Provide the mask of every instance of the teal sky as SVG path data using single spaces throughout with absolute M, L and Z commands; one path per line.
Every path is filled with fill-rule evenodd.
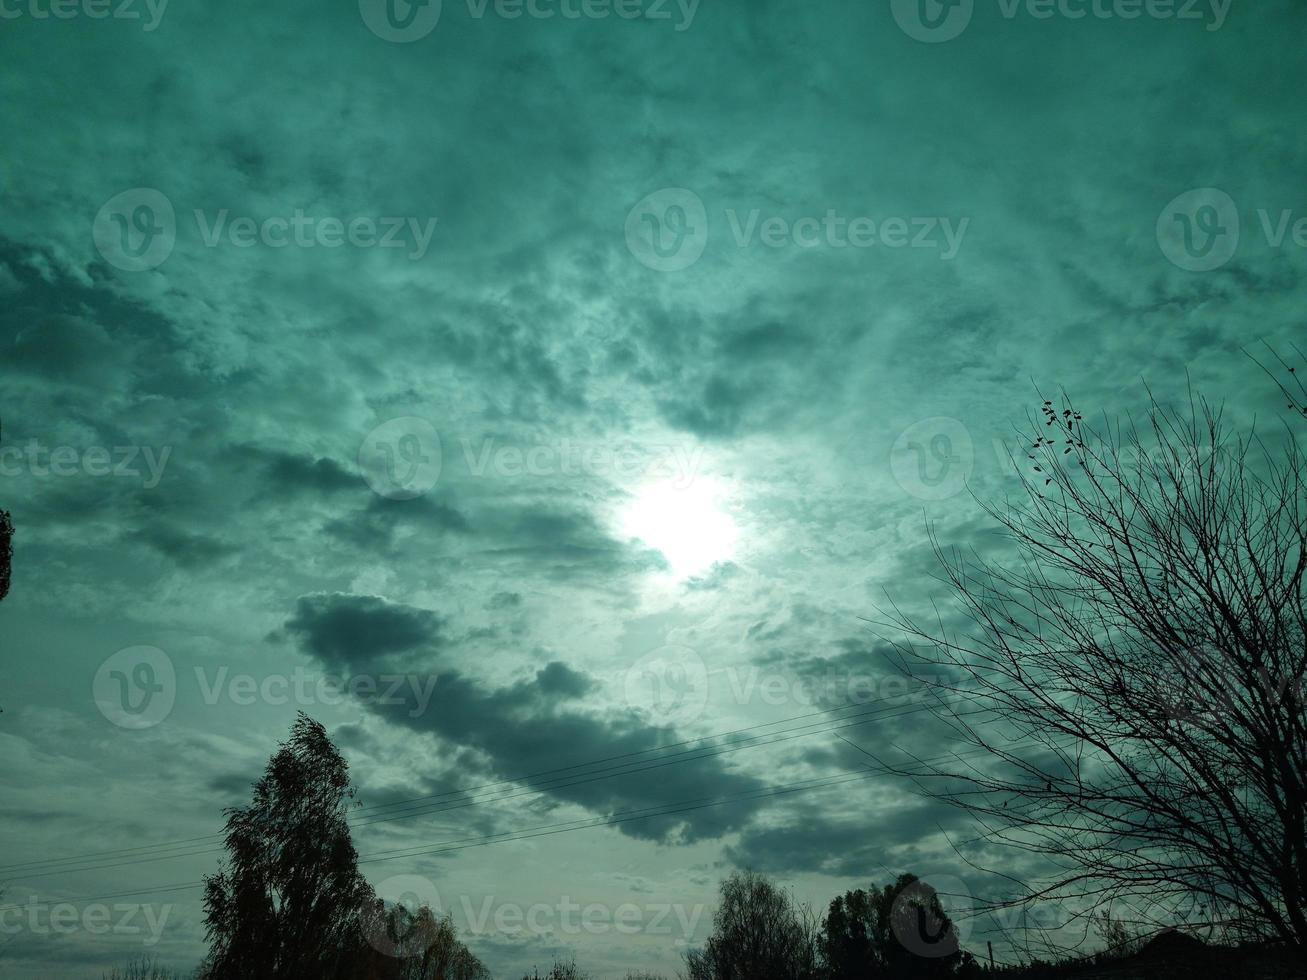
M 215 833 L 302 709 L 325 722 L 347 757 L 365 806 L 440 795 L 442 808 L 358 827 L 362 855 L 512 834 L 484 845 L 364 864 L 382 894 L 434 890 L 478 954 L 502 977 L 571 956 L 602 979 L 645 968 L 673 974 L 686 945 L 704 939 L 717 882 L 735 866 L 769 871 L 811 902 L 908 870 L 984 895 L 993 884 L 962 868 L 947 842 L 975 828 L 884 775 L 826 726 L 781 742 L 590 782 L 519 777 L 695 738 L 813 714 L 855 700 L 883 713 L 841 734 L 887 759 L 948 752 L 912 685 L 898 687 L 873 620 L 887 592 L 911 611 L 940 593 L 925 532 L 1000 557 L 1004 546 L 975 501 L 1016 487 L 1003 452 L 1041 393 L 1066 389 L 1087 412 L 1137 410 L 1145 380 L 1166 400 L 1187 383 L 1269 414 L 1279 406 L 1242 348 L 1301 340 L 1307 247 L 1307 67 L 1302 52 L 1307 10 L 1290 0 L 1023 3 L 981 0 L 950 8 L 902 3 L 653 0 L 319 4 L 76 1 L 0 0 L 0 501 L 18 527 L 13 592 L 0 607 L 0 866 L 136 848 L 46 877 L 3 869 L 0 972 L 16 977 L 92 975 L 143 950 L 188 968 L 204 951 L 198 889 L 218 854 L 156 845 Z M 108 906 L 114 928 L 43 932 L 25 909 L 34 902 Z M 537 837 L 538 828 L 653 810 L 645 819 Z M 558 908 L 595 905 L 591 929 L 564 926 Z M 976 858 L 1021 874 L 1013 855 L 977 851 Z M 355 679 L 339 697 L 317 683 L 326 675 Z M 514 928 L 511 908 L 554 910 Z

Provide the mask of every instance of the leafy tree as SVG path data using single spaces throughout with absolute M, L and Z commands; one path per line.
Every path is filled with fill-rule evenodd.
M 437 917 L 427 905 L 411 910 L 400 903 L 387 907 L 360 874 L 345 815 L 353 795 L 347 765 L 319 723 L 301 713 L 292 728 L 289 739 L 270 760 L 248 807 L 227 810 L 226 846 L 230 854 L 228 868 L 206 879 L 205 910 L 210 953 L 200 971 L 200 980 L 489 980 L 486 969 L 458 939 L 450 917 Z
M 735 872 L 721 884 L 721 905 L 714 914 L 714 931 L 703 948 L 686 954 L 687 980 L 808 980 L 817 976 L 817 935 L 811 916 L 768 878 L 752 872 Z
M 906 874 L 880 889 L 851 891 L 833 900 L 822 928 L 820 942 L 823 964 L 829 980 L 869 980 L 882 977 L 894 980 L 912 980 L 955 976 L 972 964 L 969 956 L 962 951 L 954 926 L 942 907 L 934 889 L 913 875 Z
M 859 889 L 837 897 L 831 901 L 820 937 L 822 961 L 831 980 L 858 980 L 875 976 L 883 969 L 883 958 L 878 947 L 870 895 L 864 890 Z
M 11 517 L 8 511 L 0 510 L 0 601 L 9 593 L 11 582 L 12 542 L 14 529 Z
M 10 514 L 7 510 L 0 509 L 0 600 L 4 599 L 9 591 L 11 583 L 12 541 L 14 529 Z
M 364 926 L 370 944 L 377 955 L 370 956 L 372 970 L 367 975 L 381 980 L 489 980 L 489 974 L 483 965 L 458 938 L 450 915 L 437 916 L 426 904 L 412 911 L 400 903 L 387 908 L 378 899 L 369 912 Z
M 347 766 L 321 724 L 300 713 L 288 740 L 270 760 L 248 806 L 227 810 L 226 847 L 230 854 L 227 869 L 207 878 L 204 902 L 210 953 L 202 974 L 205 980 L 325 980 L 350 977 L 363 956 L 362 915 L 376 900 L 357 868 L 357 858 L 346 821 L 347 803 L 352 797 Z

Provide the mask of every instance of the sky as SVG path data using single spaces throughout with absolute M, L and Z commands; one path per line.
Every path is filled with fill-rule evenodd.
M 707 936 L 717 883 L 734 868 L 764 870 L 819 909 L 837 893 L 913 871 L 964 903 L 995 888 L 954 851 L 975 825 L 868 764 L 956 750 L 925 709 L 924 684 L 898 675 L 880 612 L 891 601 L 916 614 L 946 602 L 927 535 L 1001 560 L 1007 546 L 980 505 L 1019 486 L 1006 452 L 1049 392 L 1115 417 L 1194 387 L 1245 412 L 1274 413 L 1278 396 L 1243 350 L 1301 339 L 1307 220 L 1304 7 L 1289 0 L 1002 0 L 782 3 L 771 0 L 471 0 L 256 4 L 147 0 L 0 0 L 0 503 L 16 524 L 13 592 L 0 606 L 0 972 L 13 977 L 86 977 L 145 952 L 187 970 L 205 950 L 199 880 L 216 869 L 223 808 L 239 805 L 300 710 L 323 722 L 347 759 L 362 805 L 354 832 L 364 872 L 384 897 L 417 896 L 452 914 L 466 942 L 499 977 L 571 958 L 601 979 L 643 968 L 673 975 L 685 949 Z M 744 728 L 778 735 L 651 768 L 649 750 Z M 971 843 L 969 858 L 1020 875 L 1019 857 Z

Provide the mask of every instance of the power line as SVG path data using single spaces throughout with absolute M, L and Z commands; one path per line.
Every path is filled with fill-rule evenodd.
M 769 745 L 817 734 L 825 734 L 859 726 L 887 718 L 896 718 L 922 710 L 920 705 L 891 715 L 885 708 L 859 715 L 853 715 L 834 720 L 841 724 L 806 725 L 753 737 L 748 744 L 734 745 L 709 751 L 694 749 L 672 758 L 634 767 L 609 767 L 619 771 L 580 774 L 582 778 L 490 797 L 430 806 L 411 812 L 379 816 L 353 825 L 358 827 L 444 812 L 489 803 L 496 803 L 597 781 L 710 758 L 751 748 Z M 24 877 L 31 880 L 60 874 L 112 869 L 163 860 L 223 852 L 224 847 L 217 846 L 190 850 L 174 851 L 164 854 L 140 855 L 117 862 L 42 870 L 38 868 Z M 59 859 L 66 862 L 73 859 Z
M 644 819 L 727 804 L 758 795 L 756 792 L 683 807 L 683 802 L 664 805 L 668 809 L 654 808 L 655 812 L 605 818 L 568 829 L 579 830 L 612 825 L 638 819 Z M 513 836 L 502 834 L 486 835 L 462 846 L 446 846 L 452 842 L 441 842 L 425 854 L 525 839 L 534 836 L 544 836 L 545 832 L 562 833 L 568 830 L 557 830 L 560 824 L 549 824 L 512 832 Z M 796 792 L 868 778 L 875 773 L 842 773 L 834 777 L 822 777 L 813 785 L 813 779 L 771 788 L 768 795 L 781 795 L 786 792 Z M 65 900 L 71 901 L 88 902 L 147 894 L 160 894 L 202 887 L 206 884 L 202 881 L 149 888 Z M 375 856 L 359 860 L 360 865 L 403 856 L 387 854 L 384 858 Z M 0 912 L 23 908 L 22 905 L 0 906 Z
M 648 809 L 655 812 L 621 811 L 613 817 L 596 819 L 579 826 L 568 826 L 582 821 L 571 821 L 528 828 L 516 831 L 426 845 L 389 852 L 379 852 L 358 860 L 360 864 L 453 851 L 555 834 L 614 825 L 635 820 L 698 810 L 762 796 L 777 796 L 856 781 L 895 771 L 883 765 L 876 767 L 864 764 L 867 772 L 843 772 L 835 776 L 815 778 L 709 802 L 685 801 Z M 64 900 L 88 902 L 147 894 L 163 894 L 206 886 L 204 881 Z M 967 753 L 949 753 L 921 762 L 926 765 L 940 760 L 990 754 L 988 749 L 978 749 Z M 0 906 L 0 912 L 21 909 L 22 905 Z
M 726 747 L 702 746 L 636 766 L 626 764 L 578 774 L 579 778 L 556 777 L 540 785 L 517 792 L 423 807 L 407 812 L 377 816 L 352 824 L 359 827 L 539 794 L 604 779 L 634 774 L 668 766 L 710 758 L 741 750 L 854 727 L 885 718 L 897 718 L 923 710 L 929 706 L 920 705 L 906 708 L 886 707 L 833 719 L 841 724 L 812 723 L 774 732 L 766 732 Z M 195 842 L 220 840 L 223 834 L 151 846 L 147 845 L 96 854 L 35 861 L 0 868 L 0 872 L 31 872 L 24 877 L 36 878 L 65 873 L 111 869 L 141 863 L 221 852 L 221 846 L 184 850 L 174 849 Z M 704 738 L 688 740 L 679 744 L 707 741 L 847 708 L 850 704 L 838 709 L 828 709 Z M 98 857 L 111 857 L 123 853 L 124 860 L 111 863 L 69 867 L 57 867 L 80 861 L 94 861 Z M 601 759 L 545 771 L 541 774 L 591 766 L 608 760 Z M 609 757 L 615 759 L 647 755 L 651 749 Z M 400 804 L 385 804 L 371 808 L 375 811 Z M 494 786 L 510 781 L 502 780 L 483 785 Z M 129 858 L 128 852 L 147 851 Z M 433 794 L 431 798 L 451 794 Z
M 643 750 L 604 757 L 588 761 L 502 779 L 478 785 L 382 804 L 376 804 L 359 808 L 352 814 L 361 816 L 422 801 L 474 792 L 500 785 L 517 783 L 554 774 L 648 754 L 699 742 L 706 742 L 778 725 L 861 706 L 856 702 L 850 702 L 842 705 L 734 730 L 704 736 Z M 69 856 L 0 866 L 0 873 L 15 871 L 41 866 L 125 855 L 140 851 L 151 851 L 223 839 L 223 832 L 196 837 Z M 879 708 L 867 713 L 871 714 L 894 709 Z M 919 706 L 912 711 L 921 710 L 925 706 Z

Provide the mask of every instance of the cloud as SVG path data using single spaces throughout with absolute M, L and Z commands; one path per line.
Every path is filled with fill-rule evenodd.
M 304 596 L 297 601 L 295 614 L 284 624 L 284 629 L 296 638 L 305 650 L 334 670 L 349 666 L 365 671 L 382 665 L 395 655 L 433 649 L 440 641 L 445 620 L 432 612 L 400 604 L 393 604 L 380 597 L 336 593 Z
M 194 569 L 215 563 L 236 551 L 234 544 L 209 535 L 190 533 L 179 528 L 159 523 L 152 523 L 129 533 L 125 539 L 144 544 L 171 560 L 184 569 Z
M 409 691 L 400 703 L 369 702 L 370 709 L 390 723 L 482 752 L 498 776 L 518 779 L 558 803 L 573 803 L 605 816 L 690 800 L 711 801 L 762 789 L 765 783 L 728 767 L 722 757 L 707 757 L 683 764 L 658 766 L 656 778 L 626 769 L 658 765 L 657 748 L 682 741 L 672 729 L 645 724 L 634 712 L 592 709 L 578 703 L 599 687 L 593 679 L 559 661 L 548 663 L 532 676 L 494 686 L 447 665 L 449 659 L 448 621 L 432 612 L 370 596 L 335 594 L 302 597 L 284 628 L 309 653 L 334 670 L 360 674 L 402 671 L 429 676 L 435 684 L 430 702 L 421 705 Z M 623 833 L 641 839 L 690 841 L 717 837 L 748 824 L 757 804 L 737 803 L 679 814 L 657 815 L 618 824 Z M 634 760 L 576 768 L 588 759 L 634 756 Z

